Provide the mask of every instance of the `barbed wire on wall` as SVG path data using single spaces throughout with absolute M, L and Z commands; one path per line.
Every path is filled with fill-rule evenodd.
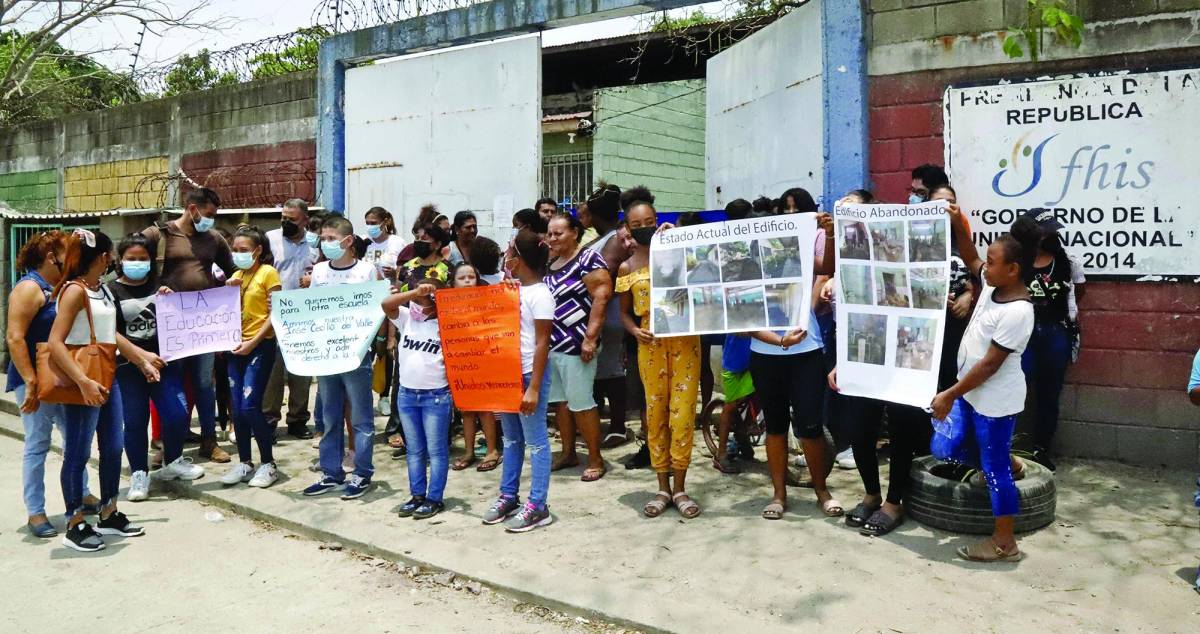
M 180 195 L 191 189 L 208 187 L 218 192 L 224 208 L 261 208 L 280 207 L 287 199 L 311 196 L 310 204 L 319 197 L 318 171 L 311 167 L 295 164 L 258 164 L 260 165 L 219 167 L 205 173 L 189 174 L 182 170 L 174 174 L 159 174 L 144 177 L 135 184 L 133 196 L 141 208 L 175 208 L 180 206 Z
M 170 76 L 174 72 L 190 74 L 194 81 L 205 82 L 200 88 L 224 84 L 240 83 L 255 79 L 255 71 L 265 59 L 285 55 L 306 39 L 310 39 L 320 33 L 315 27 L 240 44 L 228 49 L 213 51 L 205 51 L 145 65 L 132 73 L 131 77 L 144 92 L 159 95 L 166 94 L 171 88 Z M 195 66 L 190 69 L 184 67 L 190 64 Z
M 336 33 L 367 28 L 429 14 L 470 6 L 486 0 L 320 0 L 312 15 L 312 24 L 326 26 Z

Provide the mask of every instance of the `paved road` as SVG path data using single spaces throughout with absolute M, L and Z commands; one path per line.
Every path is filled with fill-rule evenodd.
M 165 626 L 179 630 L 237 632 L 357 631 L 496 632 L 528 633 L 621 631 L 617 628 L 578 623 L 573 618 L 496 595 L 484 588 L 478 596 L 465 588 L 442 587 L 429 573 L 412 577 L 394 564 L 345 551 L 334 552 L 315 542 L 237 516 L 226 515 L 216 523 L 205 518 L 215 510 L 192 500 L 158 497 L 122 508 L 148 532 L 143 538 L 111 539 L 109 547 L 100 553 L 82 554 L 64 549 L 57 539 L 41 541 L 25 533 L 20 488 L 21 442 L 0 435 L 0 515 L 0 561 L 4 562 L 0 593 L 6 608 L 0 611 L 0 632 L 57 631 L 69 617 L 89 632 L 132 632 Z M 61 461 L 53 452 L 49 460 L 48 509 L 56 513 L 63 507 L 57 477 Z

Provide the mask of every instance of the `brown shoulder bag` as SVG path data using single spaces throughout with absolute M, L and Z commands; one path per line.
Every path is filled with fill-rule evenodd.
M 89 296 L 85 285 L 79 282 L 70 282 L 83 288 L 85 293 L 85 310 L 89 325 L 90 343 L 85 345 L 66 344 L 69 353 L 85 375 L 109 391 L 114 381 L 116 366 L 116 344 L 97 342 Z M 49 343 L 43 342 L 36 345 L 36 367 L 38 399 L 43 402 L 63 404 L 86 405 L 80 388 L 68 374 L 60 369 L 51 356 Z

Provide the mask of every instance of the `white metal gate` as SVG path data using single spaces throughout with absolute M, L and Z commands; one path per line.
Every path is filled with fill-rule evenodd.
M 460 210 L 476 211 L 482 236 L 511 227 L 511 207 L 531 206 L 541 190 L 541 36 L 533 35 L 419 54 L 346 71 L 346 185 L 347 215 L 361 232 L 362 215 L 372 206 L 381 206 L 392 212 L 401 235 L 406 238 L 422 204 L 435 203 L 448 217 Z

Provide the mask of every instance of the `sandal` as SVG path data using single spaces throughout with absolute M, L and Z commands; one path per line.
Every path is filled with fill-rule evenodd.
M 564 461 L 561 457 L 551 465 L 551 472 L 554 472 L 579 466 L 579 460 L 577 455 L 568 460 Z
M 398 449 L 404 446 L 403 436 L 400 434 L 393 434 L 388 437 L 387 441 L 387 445 L 393 449 Z
M 761 514 L 764 519 L 771 520 L 781 520 L 786 507 L 780 501 L 771 501 L 763 510 Z
M 869 506 L 864 503 L 859 503 L 856 507 L 845 515 L 845 524 L 850 527 L 857 528 L 861 527 L 866 524 L 873 514 L 880 510 L 880 506 Z
M 990 538 L 986 538 L 969 546 L 957 548 L 957 552 L 960 557 L 967 560 L 988 563 L 1004 561 L 1019 561 L 1024 555 L 1019 549 L 1008 554 Z
M 878 537 L 888 534 L 904 522 L 904 516 L 902 515 L 894 518 L 880 509 L 875 511 L 870 517 L 862 526 L 860 530 L 860 534 L 865 536 Z
M 693 519 L 701 514 L 701 510 L 698 504 L 688 496 L 686 492 L 681 491 L 672 496 L 672 502 L 680 513 L 686 519 Z M 682 502 L 679 498 L 685 498 Z
M 472 465 L 475 461 L 473 454 L 470 458 L 459 458 L 452 463 L 451 468 L 456 471 L 461 471 L 466 469 Z
M 618 447 L 626 443 L 627 442 L 627 438 L 625 434 L 613 433 L 609 433 L 603 440 L 601 444 L 601 449 L 610 449 Z
M 660 516 L 671 503 L 670 493 L 666 491 L 659 491 L 654 498 L 646 503 L 643 509 L 643 513 L 646 517 L 651 518 Z
M 494 470 L 501 463 L 501 459 L 484 459 L 476 468 L 477 472 L 486 472 Z
M 817 503 L 823 514 L 829 517 L 841 517 L 844 513 L 844 509 L 841 504 L 830 494 L 829 498 L 823 501 L 818 499 Z
M 715 456 L 713 459 L 713 467 L 724 474 L 738 474 L 742 472 L 741 468 L 727 455 L 723 460 L 718 460 Z
M 597 481 L 604 477 L 607 472 L 606 468 L 589 468 L 584 470 L 581 480 L 584 482 L 592 482 Z

